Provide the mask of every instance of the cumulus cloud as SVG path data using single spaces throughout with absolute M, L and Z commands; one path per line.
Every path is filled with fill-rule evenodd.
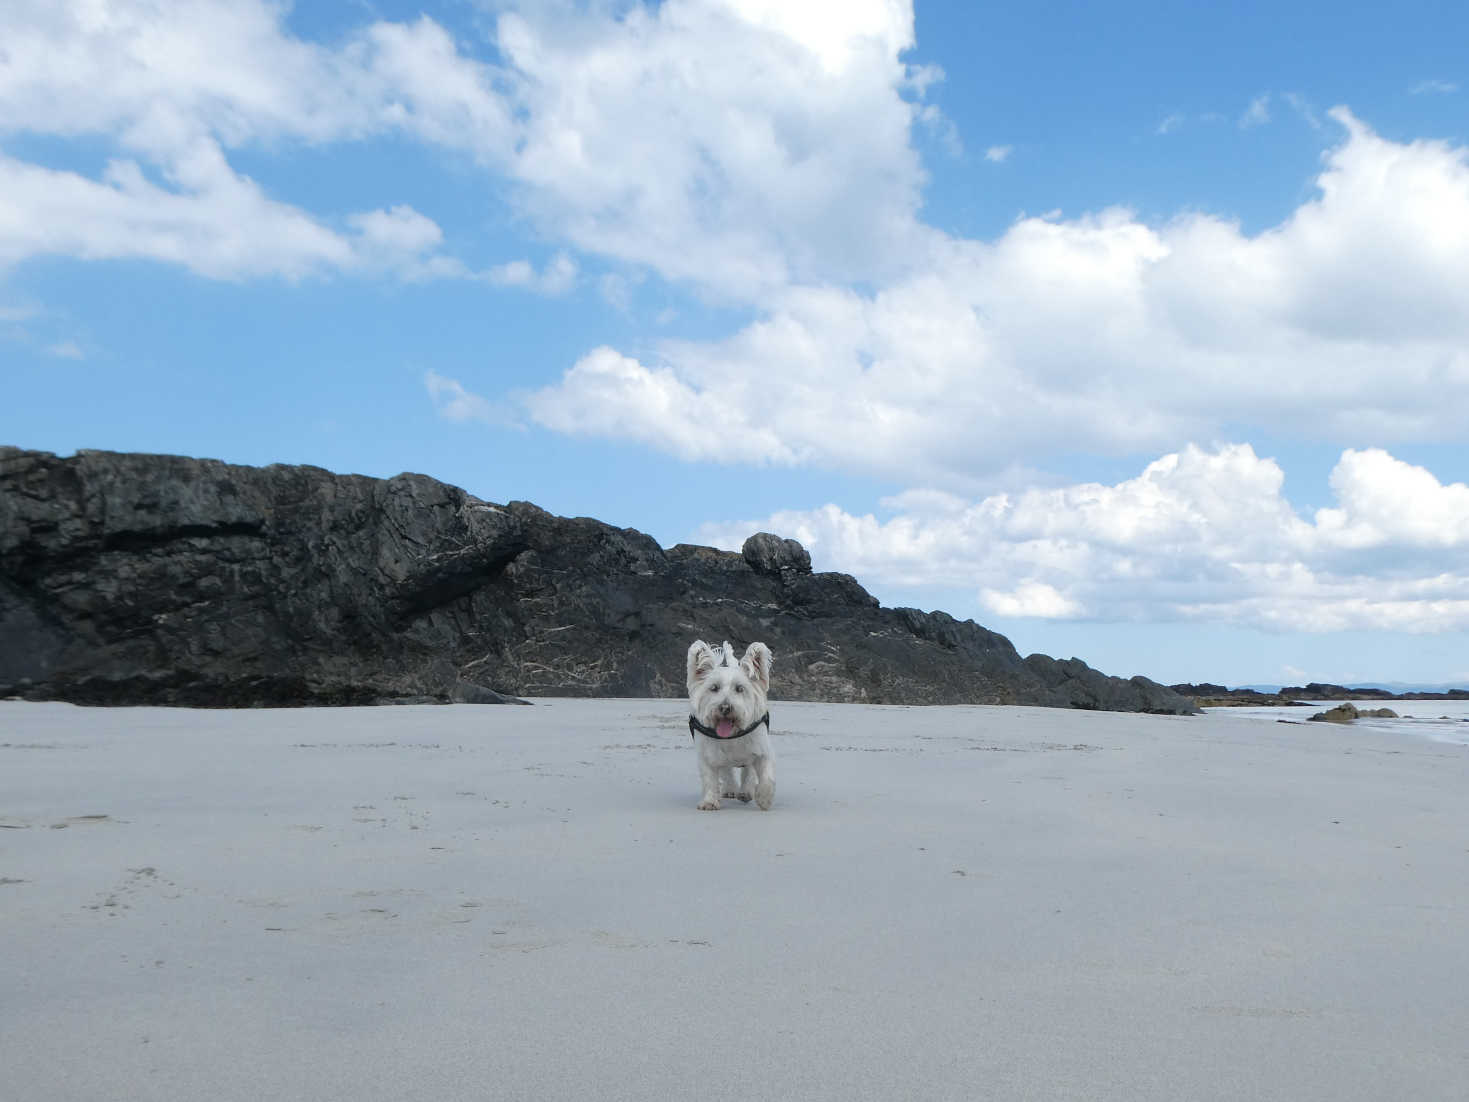
M 644 408 L 645 370 L 613 378 L 575 371 L 534 395 L 533 416 L 568 431 L 620 437 L 629 418 L 638 440 L 687 455 L 686 407 L 707 401 L 727 424 L 769 424 L 781 446 L 758 449 L 759 459 L 863 471 L 906 483 L 972 490 L 972 479 L 1017 459 L 1042 466 L 1060 439 L 1072 450 L 1122 454 L 1162 450 L 1181 440 L 1220 438 L 1241 422 L 1324 441 L 1458 440 L 1469 387 L 1469 156 L 1463 148 L 1435 141 L 1392 142 L 1340 107 L 1330 112 L 1344 136 L 1326 155 L 1315 194 L 1279 225 L 1251 236 L 1230 220 L 1198 213 L 1151 225 L 1121 208 L 1075 217 L 1024 217 L 993 243 L 950 239 L 928 253 L 925 267 L 866 292 L 839 286 L 791 286 L 771 295 L 764 314 L 736 334 L 711 342 L 665 342 L 655 354 L 659 391 L 680 394 L 682 403 Z M 593 404 L 620 413 L 600 419 L 557 415 Z
M 1089 483 L 964 500 L 947 493 L 911 493 L 889 502 L 892 516 L 853 515 L 831 504 L 815 510 L 782 512 L 752 522 L 706 525 L 697 538 L 734 549 L 754 530 L 773 531 L 804 542 L 821 568 L 850 572 L 873 584 L 971 590 L 983 611 L 1002 617 L 1230 622 L 1270 630 L 1328 631 L 1354 629 L 1430 632 L 1469 628 L 1469 486 L 1440 483 L 1430 472 L 1375 449 L 1344 452 L 1329 480 L 1337 504 L 1304 518 L 1283 498 L 1283 473 L 1275 460 L 1259 457 L 1247 444 L 1204 449 L 1191 446 L 1156 460 L 1135 478 L 1112 485 Z
M 1012 591 L 999 591 L 986 587 L 980 591 L 981 604 L 996 615 L 1017 618 L 1068 619 L 1081 615 L 1084 609 L 1078 602 L 1066 596 L 1049 584 L 1029 579 L 1020 581 Z
M 1340 507 L 1317 511 L 1316 522 L 1322 542 L 1334 547 L 1353 550 L 1411 547 L 1421 551 L 1432 549 L 1452 551 L 1469 547 L 1469 489 L 1462 482 L 1445 486 L 1428 470 L 1399 461 L 1382 449 L 1347 450 L 1330 476 L 1330 485 Z
M 178 263 L 177 234 L 164 232 L 155 250 L 137 226 L 171 222 L 187 207 L 195 224 L 224 213 L 206 183 L 242 190 L 244 179 L 189 180 L 188 161 L 202 147 L 219 152 L 350 141 L 397 133 L 468 157 L 505 183 L 517 212 L 569 247 L 646 267 L 709 295 L 747 302 L 789 282 L 870 279 L 907 264 L 928 233 L 916 218 L 924 175 L 910 137 L 915 121 L 958 139 L 937 108 L 919 102 L 940 71 L 899 60 L 913 42 L 913 12 L 908 0 L 873 0 L 793 5 L 762 0 L 673 0 L 657 5 L 527 5 L 500 9 L 490 30 L 495 62 L 481 61 L 432 18 L 372 22 L 338 43 L 301 40 L 285 24 L 285 7 L 265 0 L 197 0 L 163 6 L 154 0 L 16 0 L 0 19 L 0 132 L 103 137 L 155 184 L 125 197 L 101 195 L 114 181 L 76 176 L 56 180 L 72 195 L 89 191 L 107 201 L 71 235 L 47 243 L 13 231 L 0 238 L 0 256 L 11 262 L 51 249 L 82 258 L 139 254 Z M 271 215 L 239 231 L 259 243 L 232 268 L 221 250 L 194 270 L 224 279 L 339 265 L 351 250 L 333 238 L 333 218 L 292 209 L 263 195 L 237 213 Z M 571 283 L 570 260 L 534 279 L 513 264 L 485 274 L 427 255 L 397 270 L 411 278 L 459 275 L 556 294 Z M 426 227 L 391 219 L 393 207 L 359 228 L 371 244 L 389 230 L 400 245 Z M 6 199 L 14 222 L 32 223 L 57 212 L 22 189 Z M 306 236 L 300 254 L 263 262 L 261 253 L 290 251 L 276 236 L 288 223 Z M 10 177 L 47 172 L 45 166 L 11 162 Z
M 599 347 L 578 361 L 568 372 L 563 390 L 532 393 L 524 401 L 535 420 L 549 428 L 569 434 L 609 435 L 649 443 L 673 452 L 682 459 L 762 464 L 773 462 L 791 463 L 797 459 L 770 426 L 742 415 L 739 407 L 751 404 L 742 398 L 756 380 L 731 376 L 695 391 L 664 368 L 650 368 L 607 347 Z
M 992 163 L 1003 163 L 1007 161 L 1013 152 L 1013 146 L 1007 145 L 995 145 L 987 148 L 985 152 L 985 159 Z
M 178 264 L 211 279 L 245 279 L 268 275 L 289 278 L 340 270 L 388 271 L 413 279 L 470 275 L 461 264 L 438 254 L 443 235 L 435 222 L 408 206 L 322 217 L 274 198 L 228 163 L 233 149 L 355 139 L 396 129 L 448 143 L 508 141 L 508 108 L 491 90 L 487 72 L 459 55 L 443 29 L 425 19 L 408 25 L 374 24 L 335 50 L 304 42 L 285 31 L 282 7 L 253 0 L 197 0 L 177 6 L 139 0 L 94 3 L 18 0 L 2 17 L 6 48 L 0 52 L 0 132 L 102 137 L 118 150 L 99 177 L 0 156 L 0 266 L 47 254 L 87 259 L 143 258 Z
M 354 139 L 389 130 L 404 131 L 434 142 L 472 150 L 494 150 L 514 141 L 508 102 L 494 89 L 497 71 L 466 56 L 445 29 L 426 16 L 409 23 L 374 22 L 336 46 L 325 46 L 299 39 L 285 25 L 286 6 L 264 0 L 11 0 L 2 18 L 7 50 L 0 56 L 0 130 L 75 136 L 108 135 L 133 152 L 164 163 L 205 136 L 230 149 L 290 140 L 312 143 Z
M 505 13 L 498 23 L 498 43 L 521 122 L 519 144 L 504 168 L 517 185 L 516 200 L 530 217 L 582 250 L 646 266 L 668 279 L 735 301 L 753 301 L 790 283 L 878 278 L 907 263 L 928 234 L 917 220 L 923 172 L 911 143 L 912 125 L 925 109 L 904 96 L 918 83 L 898 56 L 914 42 L 911 4 L 890 0 L 821 4 L 672 0 L 661 5 L 576 14 L 574 29 L 558 6 Z

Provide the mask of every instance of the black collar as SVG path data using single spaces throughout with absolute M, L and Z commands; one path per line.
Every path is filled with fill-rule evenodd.
M 728 741 L 746 736 L 764 723 L 768 730 L 769 720 L 769 712 L 767 711 L 761 718 L 745 728 L 725 738 L 718 736 L 715 730 L 699 722 L 691 714 L 688 721 L 690 733 L 692 739 L 696 731 L 708 737 L 723 741 Z

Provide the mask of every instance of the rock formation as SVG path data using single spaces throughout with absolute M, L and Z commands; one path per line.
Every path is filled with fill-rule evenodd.
M 1317 713 L 1309 717 L 1309 721 L 1320 722 L 1343 723 L 1350 723 L 1359 717 L 1359 711 L 1350 703 L 1343 703 L 1328 710 Z
M 1334 684 L 1313 682 L 1305 686 L 1284 686 L 1277 692 L 1263 692 L 1248 688 L 1232 688 L 1210 683 L 1184 683 L 1168 686 L 1174 691 L 1193 700 L 1201 708 L 1264 706 L 1308 706 L 1308 702 L 1330 702 L 1348 698 L 1366 700 L 1403 701 L 1469 700 L 1469 690 L 1449 689 L 1445 691 L 1411 690 L 1396 692 L 1374 687 L 1348 687 Z
M 683 544 L 664 550 L 649 536 L 592 520 L 557 517 L 527 503 L 492 504 L 421 474 L 375 479 L 302 466 L 244 467 L 206 459 L 87 451 L 68 457 L 0 447 L 0 694 L 88 703 L 241 706 L 439 701 L 493 702 L 534 695 L 683 696 L 684 654 L 691 639 L 767 642 L 776 654 L 775 698 L 884 703 L 1004 703 L 1176 713 L 1193 711 L 1191 701 L 1144 678 L 1108 678 L 1076 659 L 1024 658 L 1002 636 L 939 612 L 882 608 L 850 575 L 814 572 L 801 545 L 766 533 L 751 537 L 741 554 Z
M 1309 716 L 1309 721 L 1339 723 L 1350 723 L 1359 718 L 1400 718 L 1397 712 L 1389 708 L 1359 709 L 1351 702 L 1343 702 L 1328 710 Z

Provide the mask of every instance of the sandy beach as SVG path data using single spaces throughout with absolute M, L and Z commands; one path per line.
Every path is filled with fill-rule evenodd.
M 779 787 L 770 813 L 734 802 L 702 814 L 683 701 L 542 701 L 533 706 L 224 711 L 104 709 L 0 701 L 0 1054 L 5 1097 L 27 1102 L 87 1100 L 722 1099 L 1450 1100 L 1469 1097 L 1469 747 L 1380 731 L 1266 723 L 1227 713 L 1180 718 L 1013 708 L 772 704 Z

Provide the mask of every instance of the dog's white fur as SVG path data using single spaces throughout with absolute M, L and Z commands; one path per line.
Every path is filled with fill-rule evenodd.
M 772 659 L 770 649 L 762 642 L 752 642 L 737 663 L 729 641 L 716 648 L 699 639 L 690 646 L 687 658 L 687 680 L 690 714 L 703 725 L 716 729 L 720 721 L 732 723 L 735 730 L 744 729 L 766 714 Z M 698 810 L 718 810 L 721 795 L 749 802 L 752 798 L 763 811 L 771 808 L 776 783 L 768 722 L 740 738 L 722 739 L 696 734 L 701 792 Z M 739 788 L 735 787 L 735 767 L 741 770 Z

